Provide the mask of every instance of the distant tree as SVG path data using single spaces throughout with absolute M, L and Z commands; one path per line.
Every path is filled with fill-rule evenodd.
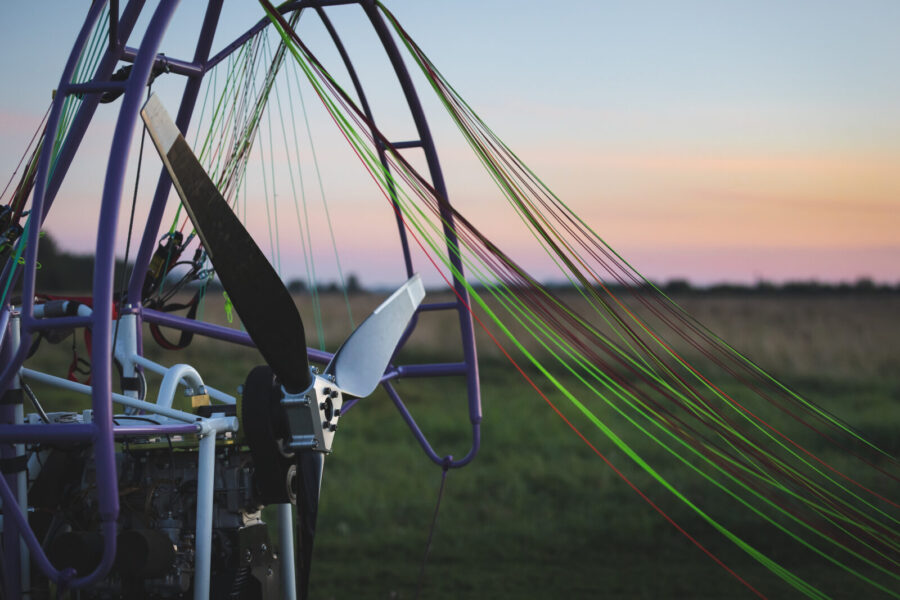
M 66 292 L 83 293 L 89 291 L 91 287 L 94 263 L 93 256 L 72 254 L 61 251 L 54 239 L 48 234 L 44 234 L 40 240 L 38 251 L 38 261 L 40 265 L 37 275 L 37 285 L 39 290 L 53 292 Z
M 305 281 L 299 278 L 295 278 L 290 280 L 287 285 L 288 291 L 295 294 L 303 293 L 307 291 L 307 286 Z
M 350 273 L 346 280 L 346 289 L 347 293 L 357 293 L 363 291 L 363 290 L 355 273 Z
M 777 291 L 776 285 L 769 281 L 765 280 L 758 280 L 753 290 L 758 293 L 768 294 Z
M 874 282 L 871 278 L 864 277 L 857 279 L 854 286 L 856 292 L 870 292 L 875 290 L 876 286 Z
M 48 292 L 87 293 L 91 290 L 94 266 L 94 257 L 90 254 L 79 254 L 69 253 L 61 250 L 52 236 L 43 231 L 40 241 L 38 251 L 38 261 L 40 265 L 37 275 L 37 286 L 39 292 Z M 130 266 L 126 269 L 122 260 L 116 260 L 114 276 L 114 285 L 117 290 L 122 288 L 122 275 L 130 273 Z
M 782 286 L 781 290 L 786 293 L 790 294 L 805 295 L 812 295 L 821 293 L 825 287 L 822 284 L 814 280 L 810 280 L 808 281 L 795 281 L 787 282 Z
M 667 294 L 671 294 L 688 293 L 694 290 L 689 281 L 685 279 L 674 279 L 667 282 L 663 287 L 664 292 Z

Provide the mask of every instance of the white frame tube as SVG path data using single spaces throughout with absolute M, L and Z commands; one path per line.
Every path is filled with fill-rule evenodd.
M 22 536 L 20 536 L 20 575 L 21 597 L 25 600 L 30 599 L 30 552 Z M 16 490 L 17 500 L 23 514 L 28 514 L 27 479 L 28 469 L 16 473 Z M 20 318 L 18 313 L 13 313 L 9 321 L 10 341 L 13 353 L 17 352 L 21 341 Z M 20 403 L 14 406 L 14 424 L 24 424 L 24 405 Z M 25 444 L 14 444 L 14 450 L 15 456 L 25 456 Z M 21 379 L 17 374 L 13 379 L 10 388 L 22 390 Z
M 212 532 L 214 479 L 215 475 L 215 449 L 216 431 L 212 430 L 202 435 L 199 444 L 196 517 L 195 552 L 194 600 L 209 600 L 211 571 Z
M 286 600 L 296 600 L 296 587 L 294 565 L 294 534 L 292 505 L 287 503 L 277 505 L 277 519 L 280 550 L 282 598 Z

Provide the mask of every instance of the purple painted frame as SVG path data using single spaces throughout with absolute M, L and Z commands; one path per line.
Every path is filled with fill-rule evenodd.
M 10 410 L 0 406 L 0 441 L 6 454 L 15 442 L 64 441 L 92 441 L 97 462 L 98 497 L 104 545 L 101 563 L 91 574 L 79 578 L 70 570 L 61 571 L 52 566 L 18 506 L 9 480 L 0 476 L 0 498 L 4 507 L 3 558 L 9 580 L 17 562 L 18 540 L 21 535 L 40 569 L 63 588 L 84 587 L 104 577 L 111 567 L 116 551 L 116 520 L 119 512 L 114 450 L 114 437 L 196 433 L 197 425 L 167 425 L 120 428 L 112 425 L 111 382 L 111 341 L 115 232 L 129 151 L 148 79 L 156 64 L 188 78 L 175 122 L 182 132 L 188 129 L 204 75 L 270 22 L 263 18 L 213 57 L 209 55 L 224 0 L 210 0 L 199 34 L 193 61 L 187 61 L 158 55 L 159 45 L 180 0 L 162 0 L 154 11 L 139 49 L 124 46 L 144 6 L 144 0 L 130 0 L 119 16 L 117 2 L 112 3 L 110 42 L 90 82 L 79 84 L 71 83 L 76 63 L 106 2 L 98 0 L 92 4 L 61 77 L 47 123 L 45 147 L 52 146 L 66 96 L 77 93 L 84 97 L 51 171 L 49 152 L 39 158 L 31 212 L 37 217 L 29 221 L 24 267 L 9 262 L 2 276 L 22 277 L 22 304 L 18 311 L 23 340 L 38 330 L 77 327 L 92 327 L 92 396 L 93 422 L 80 425 L 14 425 Z M 95 112 L 102 92 L 125 89 L 112 142 L 102 197 L 93 285 L 93 316 L 87 317 L 34 318 L 34 298 L 39 230 Z M 473 324 L 466 287 L 460 282 L 454 282 L 458 301 L 422 305 L 418 311 L 457 310 L 464 358 L 463 362 L 390 366 L 381 382 L 428 457 L 446 469 L 464 466 L 474 458 L 480 446 L 481 403 Z M 390 382 L 405 377 L 433 377 L 465 375 L 473 443 L 462 460 L 439 456 L 430 444 Z M 339 35 L 327 17 L 324 7 L 356 4 L 363 9 L 383 45 L 408 104 L 420 140 L 398 142 L 398 147 L 423 149 L 434 189 L 448 197 L 434 142 L 415 89 L 392 34 L 373 0 L 300 0 L 280 6 L 281 13 L 312 9 L 320 16 L 350 76 L 364 112 L 371 123 L 375 121 L 354 66 Z M 138 322 L 155 323 L 241 345 L 254 345 L 245 333 L 140 307 L 141 286 L 159 235 L 160 224 L 172 182 L 162 168 L 140 244 L 122 313 L 135 313 Z M 27 343 L 13 350 L 8 329 L 11 305 L 0 306 L 0 392 L 10 387 L 25 358 Z M 452 215 L 442 213 L 449 257 L 456 269 L 463 272 Z M 412 276 L 413 266 L 405 229 L 398 217 L 398 227 L 407 274 Z M 118 61 L 134 63 L 126 84 L 109 80 Z M 309 360 L 324 364 L 332 358 L 330 353 L 309 349 Z M 7 581 L 6 592 L 13 597 L 20 595 L 20 581 Z M 389 168 L 384 148 L 377 149 L 383 165 Z M 402 345 L 416 325 L 418 312 L 407 332 Z

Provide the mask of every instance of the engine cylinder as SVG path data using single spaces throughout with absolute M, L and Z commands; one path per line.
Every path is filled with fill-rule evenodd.
M 154 530 L 127 530 L 118 535 L 116 565 L 122 575 L 143 579 L 163 576 L 171 569 L 175 556 L 175 548 L 170 538 L 164 533 Z
M 55 538 L 50 547 L 49 557 L 54 565 L 58 568 L 74 568 L 79 575 L 85 575 L 93 571 L 99 564 L 101 559 L 103 546 L 102 536 L 96 532 L 71 531 L 62 534 Z

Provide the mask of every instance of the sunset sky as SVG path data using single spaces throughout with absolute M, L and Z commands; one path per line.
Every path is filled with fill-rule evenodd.
M 646 276 L 659 280 L 686 278 L 699 283 L 800 279 L 851 281 L 863 276 L 900 283 L 900 3 L 893 1 L 595 1 L 568 2 L 395 0 L 386 2 L 433 61 L 486 122 L 574 210 Z M 88 2 L 5 4 L 0 10 L 0 71 L 5 75 L 0 94 L 0 177 L 4 186 L 48 103 Z M 454 201 L 490 225 L 498 242 L 541 276 L 551 276 L 545 261 L 525 233 L 504 225 L 503 199 L 488 186 L 454 130 L 432 100 L 425 100 Z M 74 168 L 66 194 L 46 226 L 66 249 L 92 251 L 94 228 L 74 226 L 99 198 L 113 109 L 103 109 L 106 120 L 88 139 L 86 158 Z M 351 208 L 337 226 L 346 265 L 367 285 L 397 279 L 372 256 L 393 250 L 391 233 L 373 235 L 369 214 L 382 206 Z M 372 82 L 384 68 L 370 53 L 363 21 L 348 14 L 356 8 L 330 12 Z M 194 2 L 185 2 L 162 51 L 188 59 L 192 32 L 203 15 Z M 331 173 L 337 209 L 366 197 L 365 179 L 342 175 L 357 166 L 339 162 Z M 253 1 L 226 7 L 224 27 L 233 36 L 261 14 Z M 405 116 L 387 99 L 375 108 L 383 123 L 403 129 Z M 319 26 L 308 26 L 310 45 L 328 55 Z M 173 110 L 178 96 L 160 83 L 160 90 Z M 213 48 L 221 48 L 228 34 L 221 34 Z

